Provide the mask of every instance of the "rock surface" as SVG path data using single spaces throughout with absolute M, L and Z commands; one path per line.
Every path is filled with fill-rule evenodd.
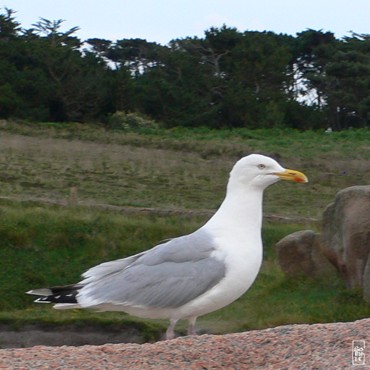
M 281 268 L 286 275 L 292 277 L 302 275 L 302 274 L 313 277 L 321 277 L 333 274 L 335 272 L 333 267 L 327 259 L 322 255 L 317 234 L 311 230 L 303 230 L 291 234 L 280 240 L 276 245 L 278 262 Z
M 355 186 L 344 189 L 337 193 L 334 202 L 328 205 L 323 214 L 322 221 L 321 234 L 316 234 L 310 230 L 304 230 L 288 235 L 276 244 L 279 265 L 287 276 L 295 276 L 302 274 L 313 277 L 331 275 L 337 270 L 344 280 L 347 288 L 362 288 L 365 301 L 370 302 L 370 185 L 368 186 Z
M 72 347 L 68 346 L 56 347 L 39 346 L 22 349 L 0 349 L 0 369 L 90 369 L 128 369 L 132 370 L 155 369 L 266 369 L 351 369 L 362 370 L 367 369 L 370 364 L 370 319 L 349 323 L 318 324 L 312 325 L 288 325 L 259 331 L 255 330 L 238 334 L 190 336 L 151 344 L 108 344 L 101 346 L 92 346 Z M 358 344 L 357 352 L 354 351 L 354 344 Z
M 363 291 L 363 296 L 366 302 L 368 302 L 370 305 L 370 255 L 369 255 L 365 269 L 363 278 L 364 282 Z
M 330 204 L 323 213 L 322 228 L 320 239 L 320 244 L 322 252 L 341 274 L 348 288 L 364 287 L 364 274 L 366 265 L 370 251 L 370 186 L 354 186 L 342 190 L 336 194 L 334 203 Z

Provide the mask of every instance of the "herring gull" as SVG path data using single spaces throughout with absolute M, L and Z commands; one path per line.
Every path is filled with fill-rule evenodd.
M 84 308 L 105 311 L 122 311 L 142 318 L 159 319 L 169 319 L 170 323 L 166 332 L 166 339 L 172 339 L 175 335 L 174 328 L 179 319 L 188 319 L 188 335 L 195 335 L 195 324 L 197 317 L 219 309 L 228 305 L 245 293 L 253 283 L 261 266 L 263 253 L 261 235 L 263 193 L 265 188 L 281 179 L 301 183 L 308 182 L 307 177 L 301 172 L 284 168 L 271 158 L 257 154 L 251 154 L 237 161 L 230 173 L 226 194 L 223 202 L 217 211 L 201 228 L 190 234 L 172 239 L 141 253 L 125 258 L 103 263 L 91 268 L 83 274 L 83 280 L 76 284 L 65 286 L 31 290 L 27 293 L 41 297 L 34 302 L 47 303 L 55 303 L 54 309 Z

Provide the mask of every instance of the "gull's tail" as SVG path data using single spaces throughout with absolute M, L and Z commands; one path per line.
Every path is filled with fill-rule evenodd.
M 54 308 L 61 309 L 79 308 L 80 307 L 76 298 L 79 290 L 82 286 L 74 284 L 75 285 L 59 286 L 48 288 L 44 288 L 31 290 L 25 293 L 32 295 L 39 296 L 34 302 L 39 303 L 55 303 Z

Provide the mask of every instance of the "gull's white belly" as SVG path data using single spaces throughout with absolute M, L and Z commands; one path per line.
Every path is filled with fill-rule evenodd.
M 198 316 L 211 312 L 226 306 L 237 299 L 249 289 L 257 277 L 262 261 L 262 248 L 259 248 L 259 251 L 255 250 L 254 253 L 243 253 L 229 254 L 226 258 L 225 262 L 227 267 L 226 276 L 220 282 L 207 292 L 190 302 L 180 308 L 181 317 Z

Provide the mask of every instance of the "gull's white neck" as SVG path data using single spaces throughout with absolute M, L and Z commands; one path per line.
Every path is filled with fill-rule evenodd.
M 262 215 L 263 189 L 251 186 L 247 187 L 240 184 L 236 184 L 231 181 L 228 185 L 226 196 L 218 211 L 214 215 L 204 226 L 206 228 L 218 233 L 223 231 L 235 233 L 234 232 L 250 234 L 251 232 L 260 234 L 262 223 Z

